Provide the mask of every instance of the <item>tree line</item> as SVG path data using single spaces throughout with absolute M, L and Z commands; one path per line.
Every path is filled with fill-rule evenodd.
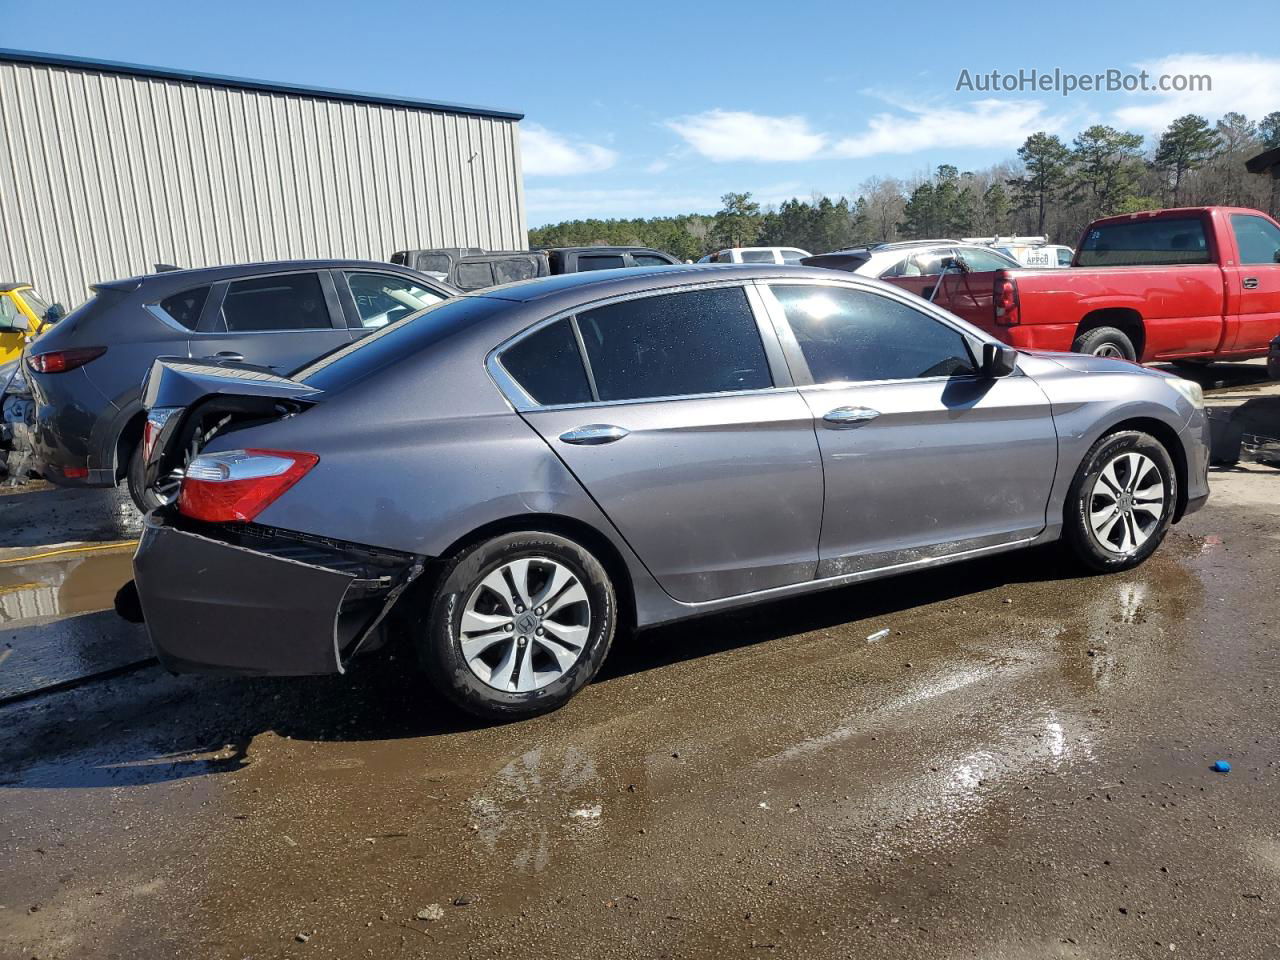
M 532 247 L 609 244 L 650 246 L 691 261 L 723 247 L 754 245 L 799 247 L 815 253 L 885 241 L 926 238 L 1023 234 L 1047 235 L 1052 242 L 1074 244 L 1084 226 L 1097 217 L 1169 206 L 1236 205 L 1280 212 L 1280 181 L 1247 173 L 1244 160 L 1263 150 L 1280 146 L 1280 110 L 1256 122 L 1232 111 L 1214 123 L 1193 113 L 1176 119 L 1150 146 L 1141 134 L 1099 124 L 1086 128 L 1068 143 L 1056 134 L 1034 132 L 1008 161 L 977 171 L 962 171 L 950 163 L 908 178 L 872 177 L 848 196 L 797 198 L 764 208 L 747 193 L 725 193 L 718 213 L 649 218 L 573 220 L 529 230 Z

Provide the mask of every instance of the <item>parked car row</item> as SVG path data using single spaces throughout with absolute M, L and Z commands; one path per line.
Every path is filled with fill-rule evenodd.
M 526 251 L 484 251 L 474 248 L 451 248 L 424 250 L 398 251 L 392 255 L 392 262 L 419 270 L 446 281 L 465 293 L 500 284 L 551 275 L 608 269 L 630 268 L 641 266 L 677 264 L 680 260 L 664 252 L 646 247 L 594 246 L 585 247 L 544 248 Z
M 1267 356 L 1269 344 L 1280 332 L 1280 225 L 1259 210 L 1202 206 L 1100 218 L 1085 229 L 1069 270 L 1030 270 L 997 250 L 942 240 L 883 245 L 805 258 L 803 264 L 838 268 L 883 279 L 937 303 L 1015 347 L 1079 352 L 1143 362 L 1160 361 L 1199 363 L 1217 359 L 1240 360 Z

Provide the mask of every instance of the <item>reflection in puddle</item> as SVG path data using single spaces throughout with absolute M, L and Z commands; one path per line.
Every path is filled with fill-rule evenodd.
M 507 859 L 512 867 L 521 871 L 539 873 L 549 865 L 551 845 L 601 826 L 604 821 L 604 802 L 599 798 L 601 781 L 594 760 L 579 747 L 566 747 L 558 764 L 540 747 L 523 754 L 503 767 L 486 787 L 468 800 L 472 832 L 487 855 Z
M 132 543 L 103 549 L 96 546 L 87 552 L 25 563 L 0 565 L 0 622 L 8 626 L 20 626 L 53 617 L 73 615 L 110 609 L 118 589 L 132 577 Z

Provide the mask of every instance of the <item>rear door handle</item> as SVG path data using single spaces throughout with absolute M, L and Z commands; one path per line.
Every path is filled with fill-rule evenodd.
M 215 354 L 217 358 L 229 360 L 236 362 L 243 362 L 244 358 L 243 354 L 232 351 L 221 351 Z
M 879 411 L 869 408 L 857 406 L 842 406 L 834 409 L 825 414 L 822 419 L 828 426 L 838 429 L 845 429 L 858 427 L 875 419 L 880 415 Z
M 1257 277 L 1247 277 L 1243 279 L 1243 287 L 1246 289 L 1256 289 L 1260 283 Z
M 562 442 L 578 445 L 601 445 L 615 442 L 627 436 L 629 431 L 619 426 L 603 424 L 591 424 L 579 427 L 561 434 L 559 438 Z

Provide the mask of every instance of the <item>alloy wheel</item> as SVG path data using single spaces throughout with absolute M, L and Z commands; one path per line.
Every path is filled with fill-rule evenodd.
M 1154 461 L 1146 455 L 1127 451 L 1116 456 L 1104 467 L 1094 484 L 1090 497 L 1088 521 L 1091 530 L 1099 545 L 1111 553 L 1125 555 L 1132 553 L 1144 544 L 1158 528 L 1164 513 L 1166 496 L 1163 475 Z
M 577 663 L 591 634 L 591 611 L 586 590 L 576 574 L 561 562 L 545 557 L 525 557 L 506 562 L 489 572 L 473 589 L 462 612 L 457 638 L 464 659 L 477 678 L 491 687 L 506 692 L 528 692 L 545 686 L 560 678 Z
M 1123 359 L 1127 359 L 1126 355 L 1120 347 L 1116 344 L 1108 342 L 1103 342 L 1096 347 L 1093 352 L 1093 356 Z

